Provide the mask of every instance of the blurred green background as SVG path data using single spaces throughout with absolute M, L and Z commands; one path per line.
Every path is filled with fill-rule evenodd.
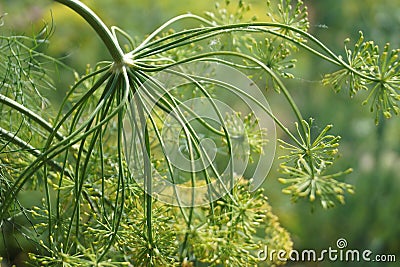
M 325 211 L 317 205 L 311 207 L 309 203 L 291 203 L 289 198 L 281 193 L 282 186 L 276 181 L 279 173 L 275 172 L 280 162 L 276 161 L 264 185 L 275 213 L 279 215 L 283 226 L 291 232 L 295 249 L 314 249 L 321 250 L 329 247 L 336 248 L 336 239 L 343 238 L 347 239 L 349 249 L 370 249 L 375 254 L 396 254 L 398 265 L 400 258 L 400 117 L 395 117 L 389 120 L 382 119 L 377 127 L 374 123 L 374 114 L 370 113 L 367 106 L 360 105 L 366 95 L 360 94 L 352 100 L 345 91 L 336 94 L 330 89 L 321 85 L 320 81 L 323 74 L 336 68 L 300 50 L 294 80 L 286 81 L 305 116 L 315 118 L 314 128 L 321 130 L 326 124 L 334 124 L 333 133 L 341 135 L 341 156 L 336 167 L 341 170 L 351 166 L 355 171 L 346 177 L 348 183 L 355 184 L 357 194 L 346 197 L 346 205 Z M 372 39 L 381 46 L 389 41 L 394 49 L 400 47 L 400 2 L 396 0 L 311 0 L 305 2 L 309 9 L 310 31 L 337 53 L 344 54 L 343 41 L 349 36 L 353 42 L 357 40 L 359 30 L 363 30 L 366 40 Z M 24 0 L 1 0 L 0 5 L 0 14 L 9 13 L 1 19 L 5 26 L 0 27 L 0 32 L 8 30 L 29 35 L 36 32 L 45 22 L 50 23 L 53 19 L 54 33 L 48 50 L 51 55 L 59 57 L 82 73 L 88 64 L 94 65 L 98 61 L 109 58 L 92 30 L 79 17 L 60 5 L 49 0 L 32 1 Z M 188 12 L 200 14 L 207 10 L 213 10 L 215 1 L 209 0 L 202 1 L 196 0 L 178 1 L 166 0 L 93 0 L 84 2 L 94 9 L 105 21 L 108 25 L 117 25 L 133 36 L 143 37 L 172 16 Z M 367 266 L 366 262 L 325 262 L 290 263 L 290 266 Z M 272 97 L 270 103 L 273 111 L 289 123 L 293 120 L 281 106 L 281 98 Z M 260 20 L 267 19 L 265 0 L 248 1 Z M 66 74 L 58 78 L 59 88 L 65 88 L 73 82 L 72 75 Z M 376 263 L 376 266 L 399 266 L 393 263 Z

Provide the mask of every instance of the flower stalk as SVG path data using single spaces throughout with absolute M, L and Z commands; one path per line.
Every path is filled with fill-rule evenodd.
M 57 2 L 70 8 L 78 14 L 89 23 L 89 24 L 96 32 L 106 46 L 113 59 L 116 64 L 124 62 L 124 54 L 118 43 L 116 38 L 104 23 L 94 12 L 81 2 L 77 0 L 54 0 Z

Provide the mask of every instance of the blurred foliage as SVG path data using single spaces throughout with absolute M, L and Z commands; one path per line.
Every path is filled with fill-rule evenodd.
M 341 170 L 352 166 L 354 170 L 349 176 L 355 188 L 355 194 L 348 198 L 345 205 L 325 212 L 315 209 L 313 213 L 305 203 L 289 206 L 275 193 L 279 185 L 267 188 L 267 192 L 277 197 L 270 196 L 272 205 L 280 207 L 278 212 L 283 223 L 293 235 L 296 248 L 312 248 L 325 249 L 329 246 L 334 247 L 337 239 L 345 238 L 351 248 L 370 249 L 376 254 L 396 254 L 396 259 L 400 258 L 399 243 L 400 229 L 397 223 L 400 219 L 400 205 L 397 194 L 400 189 L 400 133 L 400 124 L 398 120 L 386 120 L 379 115 L 380 124 L 376 128 L 367 111 L 371 107 L 361 105 L 369 94 L 362 92 L 352 100 L 348 98 L 349 90 L 340 92 L 336 94 L 327 87 L 322 87 L 319 81 L 323 73 L 335 71 L 331 67 L 304 53 L 302 57 L 302 64 L 298 64 L 295 75 L 304 85 L 294 97 L 302 101 L 301 108 L 307 113 L 312 114 L 317 122 L 335 125 L 333 130 L 341 133 L 341 152 L 335 166 Z M 382 47 L 388 42 L 394 48 L 398 48 L 400 43 L 400 6 L 397 0 L 363 1 L 324 0 L 320 1 L 306 1 L 310 17 L 310 32 L 319 37 L 335 52 L 343 51 L 343 41 L 349 37 L 353 45 L 359 39 L 359 30 L 363 31 L 365 40 L 373 40 Z M 349 266 L 344 262 L 326 262 L 321 266 Z M 301 263 L 292 266 L 318 266 L 314 263 Z M 361 262 L 352 262 L 350 266 L 367 266 Z M 396 263 L 382 263 L 382 266 L 396 266 Z M 314 124 L 313 128 L 321 130 L 319 124 Z M 323 106 L 331 106 L 331 109 L 324 109 Z M 346 53 L 341 54 L 346 58 Z M 318 113 L 312 112 L 319 109 Z

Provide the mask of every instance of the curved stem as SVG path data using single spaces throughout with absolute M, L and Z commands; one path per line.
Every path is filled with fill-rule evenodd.
M 241 53 L 229 51 L 215 51 L 213 52 L 205 53 L 190 57 L 174 63 L 169 64 L 165 66 L 157 68 L 153 68 L 145 69 L 148 71 L 157 71 L 185 63 L 194 61 L 199 60 L 213 60 L 212 56 L 220 55 L 231 56 L 237 57 L 249 60 L 259 66 L 269 74 L 274 80 L 283 93 L 294 113 L 298 121 L 302 128 L 304 135 L 306 131 L 302 122 L 304 120 L 299 109 L 285 86 L 283 83 L 271 69 L 259 60 L 251 56 Z M 297 140 L 277 118 L 271 114 L 270 115 L 282 130 L 286 133 L 297 143 L 301 146 L 301 145 Z
M 152 33 L 136 48 L 131 52 L 129 53 L 134 54 L 135 54 L 135 52 L 140 50 L 163 30 L 170 25 L 174 23 L 183 19 L 191 18 L 207 24 L 212 25 L 212 23 L 205 19 L 199 16 L 195 15 L 188 13 L 190 14 L 184 14 L 173 18 L 168 21 L 158 28 Z
M 89 8 L 81 2 L 77 0 L 54 0 L 57 2 L 70 8 L 88 22 L 89 24 L 96 32 L 106 46 L 111 55 L 113 59 L 116 63 L 122 63 L 124 60 L 124 54 L 118 43 L 117 39 L 113 36 L 111 32 L 101 19 Z
M 0 94 L 0 103 L 4 104 L 14 109 L 23 114 L 24 114 L 36 122 L 46 130 L 52 133 L 54 132 L 55 137 L 60 140 L 64 140 L 64 136 L 59 132 L 54 130 L 52 126 L 45 120 L 43 118 L 33 111 L 20 104 L 12 99 L 11 99 L 4 95 Z
M 83 133 L 81 133 L 88 124 L 88 122 L 86 122 L 73 132 L 67 137 L 62 141 L 58 143 L 54 146 L 48 148 L 33 162 L 22 172 L 16 180 L 11 189 L 6 193 L 5 200 L 0 207 L 0 219 L 2 217 L 10 205 L 12 201 L 16 196 L 28 179 L 42 166 L 46 163 L 45 158 L 48 160 L 60 154 L 76 143 L 84 139 L 91 134 L 108 122 L 112 118 L 118 113 L 121 108 L 123 108 L 127 100 L 128 100 L 129 86 L 126 87 L 124 93 L 123 101 L 110 112 L 104 119 L 99 122 L 89 130 Z M 89 121 L 96 115 L 98 111 L 103 105 L 103 103 L 100 103 L 87 120 Z
M 374 77 L 369 76 L 356 70 L 333 52 L 313 35 L 307 32 L 292 26 L 274 22 L 253 22 L 249 23 L 241 23 L 198 28 L 186 30 L 169 35 L 147 43 L 143 46 L 141 46 L 141 52 L 136 49 L 128 54 L 130 55 L 135 51 L 135 57 L 141 57 L 156 54 L 187 44 L 206 39 L 219 34 L 233 31 L 254 32 L 266 32 L 287 40 L 303 48 L 329 62 L 341 66 L 364 79 L 375 82 L 379 82 L 379 80 Z M 320 52 L 300 41 L 287 35 L 280 33 L 278 29 L 283 29 L 292 31 L 301 35 L 309 40 L 322 50 L 324 53 Z M 158 44 L 170 40 L 174 41 L 161 45 Z M 147 50 L 152 46 L 157 48 Z M 180 39 L 172 40 L 177 37 Z M 268 29 L 263 27 L 271 27 Z
M 152 213 L 153 205 L 153 201 L 152 197 L 153 191 L 153 185 L 151 169 L 151 164 L 150 160 L 151 156 L 151 151 L 149 139 L 149 135 L 148 126 L 146 122 L 146 117 L 144 113 L 144 109 L 139 99 L 135 99 L 136 104 L 139 108 L 138 110 L 139 120 L 142 128 L 141 130 L 143 135 L 140 139 L 143 153 L 144 155 L 143 160 L 145 191 L 146 191 L 145 198 L 145 215 L 146 221 L 147 237 L 148 247 L 150 255 L 149 257 L 153 257 L 153 250 L 154 246 L 153 239 L 153 217 Z
M 8 142 L 18 146 L 18 147 L 32 155 L 36 157 L 40 157 L 43 153 L 38 149 L 34 147 L 17 136 L 15 134 L 8 131 L 0 127 L 0 136 L 6 140 Z M 62 167 L 55 162 L 49 159 L 46 163 L 50 165 L 54 170 L 58 171 L 62 171 Z

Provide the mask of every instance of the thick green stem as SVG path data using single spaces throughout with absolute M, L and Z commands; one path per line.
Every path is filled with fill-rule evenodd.
M 20 113 L 24 114 L 31 119 L 36 122 L 46 130 L 50 132 L 50 133 L 54 133 L 54 136 L 58 139 L 63 141 L 64 137 L 60 132 L 54 130 L 51 124 L 50 124 L 40 116 L 38 114 L 13 100 L 4 95 L 0 94 L 0 103 L 4 104 L 10 107 L 14 110 L 16 110 Z
M 89 24 L 96 32 L 106 46 L 112 57 L 115 63 L 122 63 L 124 60 L 124 54 L 118 43 L 116 39 L 108 28 L 100 18 L 88 7 L 78 0 L 54 0 L 70 8 L 78 14 L 89 23 Z

